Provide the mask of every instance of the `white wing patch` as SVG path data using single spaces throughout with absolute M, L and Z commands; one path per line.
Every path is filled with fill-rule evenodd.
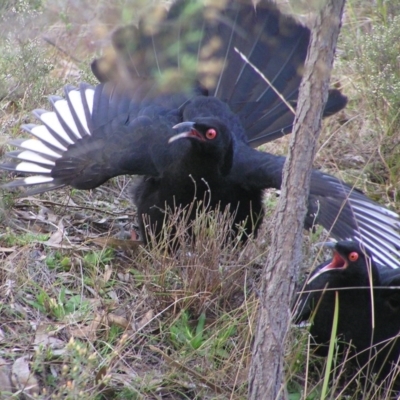
M 54 166 L 55 164 L 54 162 L 43 157 L 39 154 L 29 150 L 25 150 L 18 154 L 17 158 L 21 160 L 28 161 L 35 163 L 48 164 L 46 165 Z
M 86 99 L 89 109 L 89 110 L 91 114 L 93 113 L 94 95 L 95 92 L 94 89 L 86 89 L 85 91 L 85 95 Z
M 81 92 L 77 90 L 73 90 L 69 91 L 68 96 L 80 122 L 88 134 L 90 134 L 86 119 L 85 114 L 84 108 L 81 95 Z
M 80 134 L 73 117 L 68 104 L 67 100 L 63 99 L 61 99 L 54 102 L 54 106 L 63 120 L 67 125 L 69 129 L 73 132 L 77 139 L 82 139 L 82 136 Z
M 24 184 L 27 185 L 35 185 L 45 183 L 49 183 L 53 181 L 54 180 L 52 177 L 42 176 L 31 176 L 23 179 Z
M 21 161 L 16 167 L 16 171 L 22 172 L 33 173 L 51 173 L 51 169 L 49 169 L 45 168 L 33 163 L 29 162 Z
M 59 158 L 61 157 L 61 154 L 59 154 L 52 150 L 39 140 L 33 139 L 27 139 L 20 144 L 19 147 L 39 153 L 44 155 L 48 155 L 52 157 Z
M 30 125 L 23 125 L 22 128 L 23 129 L 27 131 L 39 139 L 54 146 L 62 151 L 66 151 L 68 149 L 60 143 L 48 130 L 46 126 L 42 125 L 38 125 L 34 126 Z M 49 114 L 51 113 L 47 113 L 45 114 Z
M 72 144 L 74 143 L 67 133 L 66 133 L 59 120 L 56 113 L 54 112 L 46 112 L 48 113 L 44 113 L 40 116 L 40 120 L 44 123 L 57 134 L 68 143 Z M 56 138 L 53 139 L 56 140 Z
M 93 111 L 93 106 L 95 90 L 84 83 L 79 89 L 71 87 L 66 87 L 66 95 L 69 101 L 63 98 L 51 97 L 51 101 L 56 111 L 36 110 L 32 113 L 43 123 L 41 125 L 27 124 L 21 127 L 36 138 L 19 141 L 14 141 L 14 145 L 23 150 L 8 153 L 10 157 L 19 163 L 12 164 L 3 164 L 3 169 L 36 175 L 18 179 L 3 186 L 8 187 L 29 186 L 46 184 L 49 189 L 63 186 L 63 183 L 51 176 L 57 160 L 63 157 L 69 146 L 75 144 L 84 137 L 91 134 L 88 119 Z

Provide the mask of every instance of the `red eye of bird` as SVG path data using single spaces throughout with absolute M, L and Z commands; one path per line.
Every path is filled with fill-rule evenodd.
M 354 262 L 358 260 L 359 256 L 360 255 L 356 252 L 351 252 L 353 253 L 350 253 L 348 258 L 349 258 L 350 261 Z
M 217 131 L 215 129 L 211 128 L 207 130 L 205 135 L 207 139 L 211 140 L 215 138 L 217 135 Z

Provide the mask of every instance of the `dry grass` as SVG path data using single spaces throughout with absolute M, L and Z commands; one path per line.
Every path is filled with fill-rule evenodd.
M 5 192 L 1 201 L 0 268 L 0 398 L 8 398 L 7 392 L 42 399 L 119 399 L 240 399 L 245 398 L 260 272 L 268 249 L 268 220 L 257 238 L 249 240 L 245 246 L 230 238 L 226 228 L 230 219 L 223 213 L 218 216 L 204 214 L 192 228 L 196 234 L 196 242 L 190 243 L 182 224 L 178 225 L 179 250 L 173 254 L 167 251 L 166 241 L 147 250 L 130 240 L 135 214 L 129 199 L 129 178 L 120 177 L 92 192 L 62 190 L 32 198 L 17 198 L 14 193 Z M 371 54 L 374 44 L 375 26 L 389 26 L 392 11 L 361 1 L 352 0 L 348 3 L 335 74 L 336 82 L 350 98 L 348 109 L 326 122 L 315 166 L 356 184 L 377 201 L 398 210 L 398 117 L 395 110 L 398 93 L 379 87 L 374 71 L 380 60 Z M 122 13 L 116 8 L 107 13 L 86 1 L 70 2 L 61 10 L 55 2 L 49 2 L 46 12 L 37 11 L 40 1 L 14 0 L 4 4 L 5 17 L 0 29 L 3 34 L 0 43 L 0 96 L 0 132 L 4 139 L 20 136 L 20 123 L 34 122 L 29 113 L 31 109 L 47 106 L 44 95 L 58 93 L 64 84 L 93 79 L 88 72 L 89 61 L 105 34 L 116 22 L 132 19 L 133 12 Z M 294 327 L 287 345 L 288 388 L 292 399 L 315 399 L 321 396 L 325 360 L 312 355 L 306 329 Z M 334 369 L 327 398 L 350 398 L 386 399 L 390 397 L 375 386 L 365 387 L 361 378 L 352 379 L 351 367 L 334 356 Z M 321 231 L 306 236 L 304 250 L 304 270 L 308 270 L 324 258 L 313 246 Z M 265 146 L 268 152 L 286 153 L 288 137 Z M 270 213 L 277 200 L 273 191 L 266 195 L 265 202 Z M 53 45 L 44 44 L 42 35 L 46 36 Z M 2 152 L 8 150 L 2 139 Z

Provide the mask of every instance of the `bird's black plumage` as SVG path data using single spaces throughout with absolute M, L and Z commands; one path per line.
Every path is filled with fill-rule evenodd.
M 367 371 L 378 373 L 380 379 L 386 378 L 393 367 L 392 363 L 397 363 L 400 353 L 400 341 L 396 338 L 400 331 L 400 271 L 375 263 L 369 251 L 357 243 L 349 241 L 327 244 L 333 248 L 333 258 L 318 266 L 309 277 L 298 300 L 296 322 L 312 319 L 310 331 L 314 341 L 318 346 L 316 352 L 321 355 L 326 355 L 332 331 L 335 303 L 335 292 L 338 292 L 339 300 L 337 334 L 339 346 L 342 350 L 347 346 L 351 346 L 352 353 L 357 355 L 354 360 Z
M 139 26 L 117 29 L 112 40 L 117 55 L 112 59 L 102 58 L 92 63 L 92 70 L 102 83 L 95 87 L 82 84 L 77 88 L 65 87 L 65 99 L 50 97 L 55 112 L 35 111 L 43 126 L 25 125 L 24 129 L 40 139 L 14 141 L 22 150 L 7 154 L 18 163 L 3 163 L 0 168 L 37 175 L 11 182 L 4 187 L 33 186 L 32 194 L 68 185 L 80 189 L 95 188 L 114 176 L 126 174 L 143 176 L 134 196 L 140 214 L 150 215 L 150 225 L 161 228 L 167 207 L 188 207 L 194 198 L 212 207 L 228 208 L 236 215 L 235 223 L 245 221 L 248 234 L 256 232 L 263 215 L 261 203 L 262 191 L 269 187 L 280 188 L 285 158 L 258 151 L 254 147 L 290 132 L 294 117 L 291 107 L 295 106 L 311 31 L 293 19 L 282 15 L 270 1 L 260 1 L 255 8 L 251 1 L 227 1 L 224 8 L 187 0 L 180 0 L 161 19 L 142 21 Z M 394 267 L 399 266 L 399 216 L 371 201 L 361 193 L 332 176 L 313 170 L 305 225 L 321 224 L 337 239 L 352 238 L 365 244 L 378 259 Z M 174 126 L 183 122 L 200 123 L 218 132 L 219 148 L 214 147 L 216 142 L 184 138 L 169 142 L 180 130 Z M 344 107 L 347 100 L 337 89 L 330 91 L 324 114 L 331 115 Z

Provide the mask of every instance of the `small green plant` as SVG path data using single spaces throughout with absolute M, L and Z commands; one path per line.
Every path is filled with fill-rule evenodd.
M 225 323 L 227 319 L 223 316 L 221 319 L 221 324 L 218 324 L 218 329 L 211 339 L 211 348 L 210 355 L 212 358 L 220 363 L 224 360 L 228 360 L 231 355 L 233 349 L 232 344 L 232 339 L 237 333 L 237 326 L 236 321 L 230 321 L 229 323 Z
M 114 258 L 114 250 L 112 249 L 104 249 L 100 251 L 88 252 L 83 258 L 84 263 L 87 268 L 91 268 L 101 266 L 103 266 L 111 262 Z
M 62 270 L 68 270 L 70 267 L 72 263 L 71 257 L 66 255 L 59 251 L 55 251 L 55 252 L 48 254 L 46 258 L 46 265 L 51 269 L 55 269 L 61 267 Z
M 62 320 L 69 314 L 76 313 L 74 312 L 85 313 L 89 308 L 90 304 L 84 300 L 78 295 L 67 296 L 67 291 L 65 288 L 61 288 L 57 298 L 51 297 L 45 290 L 40 290 L 36 297 L 36 300 L 30 301 L 32 300 L 27 299 L 26 302 L 34 307 L 41 312 L 50 316 L 58 320 Z
M 184 310 L 181 314 L 177 321 L 170 327 L 170 337 L 173 344 L 177 349 L 188 346 L 190 348 L 196 350 L 200 348 L 206 339 L 204 333 L 204 329 L 205 321 L 206 317 L 204 313 L 201 314 L 197 322 L 195 329 L 192 328 L 190 321 L 190 316 L 188 312 Z
M 42 242 L 48 240 L 50 236 L 49 234 L 42 234 L 30 232 L 18 234 L 13 231 L 7 228 L 5 235 L 1 238 L 4 243 L 8 246 L 24 246 L 32 243 L 33 242 Z

